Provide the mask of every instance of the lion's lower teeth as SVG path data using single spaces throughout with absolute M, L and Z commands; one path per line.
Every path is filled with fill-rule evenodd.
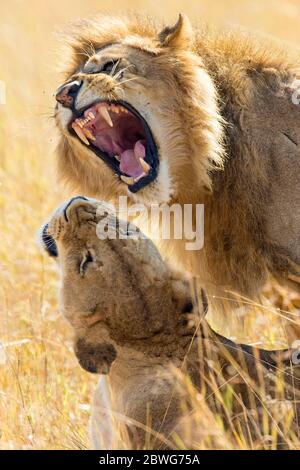
M 150 169 L 150 167 L 146 161 L 142 158 L 139 159 L 139 160 L 142 167 L 145 173 L 148 174 L 148 173 Z
M 136 183 L 142 178 L 147 175 L 145 174 L 147 173 L 142 173 L 142 174 L 135 178 L 134 179 L 134 183 Z
M 126 183 L 127 185 L 131 185 L 134 184 L 135 181 L 133 177 L 128 177 L 124 175 L 121 175 L 120 177 L 122 181 Z

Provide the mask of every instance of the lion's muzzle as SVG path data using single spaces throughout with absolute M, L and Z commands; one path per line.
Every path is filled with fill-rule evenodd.
M 63 106 L 69 108 L 74 108 L 75 101 L 80 88 L 81 88 L 82 82 L 83 81 L 76 80 L 69 83 L 65 84 L 64 84 L 58 89 L 55 97 L 58 102 L 59 103 Z

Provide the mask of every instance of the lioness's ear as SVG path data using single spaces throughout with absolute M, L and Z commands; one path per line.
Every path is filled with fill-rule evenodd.
M 159 34 L 159 40 L 162 47 L 168 46 L 172 47 L 181 48 L 186 48 L 191 44 L 192 40 L 193 32 L 191 24 L 187 16 L 180 13 L 178 20 L 174 26 L 170 27 L 165 27 Z

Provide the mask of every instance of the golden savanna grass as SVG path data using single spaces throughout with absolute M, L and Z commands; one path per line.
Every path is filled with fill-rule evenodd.
M 217 27 L 239 27 L 273 36 L 285 42 L 287 47 L 296 47 L 300 39 L 299 23 L 300 5 L 298 0 L 264 0 L 213 0 L 166 0 L 162 2 L 127 0 L 116 5 L 116 1 L 40 0 L 12 0 L 1 3 L 0 51 L 0 81 L 6 85 L 6 103 L 0 105 L 0 342 L 0 449 L 69 449 L 88 448 L 90 444 L 87 432 L 91 398 L 97 379 L 81 370 L 72 351 L 71 330 L 59 314 L 57 307 L 57 274 L 53 262 L 41 253 L 36 243 L 38 228 L 54 207 L 71 194 L 57 184 L 54 153 L 55 141 L 53 114 L 53 92 L 61 80 L 57 72 L 57 57 L 58 41 L 53 32 L 63 28 L 66 22 L 104 10 L 113 12 L 120 8 L 148 12 L 173 21 L 179 11 L 187 13 L 194 22 L 204 21 Z M 270 348 L 277 343 L 285 312 L 299 314 L 300 298 L 291 292 L 273 284 L 266 289 L 270 305 L 267 315 L 249 315 L 236 318 L 228 317 L 227 331 L 222 332 L 241 341 L 262 344 Z M 267 446 L 268 435 L 276 434 L 276 427 L 266 430 L 259 443 L 254 443 L 237 430 L 232 438 L 222 434 L 219 418 L 205 410 L 198 395 L 191 388 L 191 400 L 199 408 L 197 420 L 216 437 L 199 440 L 202 447 L 246 448 Z M 300 448 L 300 443 L 290 436 L 290 448 Z M 226 396 L 222 398 L 227 407 L 231 398 Z

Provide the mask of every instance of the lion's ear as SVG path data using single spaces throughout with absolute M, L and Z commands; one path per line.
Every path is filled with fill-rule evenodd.
M 179 17 L 175 25 L 170 27 L 165 27 L 159 34 L 159 40 L 162 47 L 167 47 L 165 46 L 180 48 L 186 48 L 192 43 L 193 33 L 192 27 L 190 22 L 187 16 L 179 13 Z

